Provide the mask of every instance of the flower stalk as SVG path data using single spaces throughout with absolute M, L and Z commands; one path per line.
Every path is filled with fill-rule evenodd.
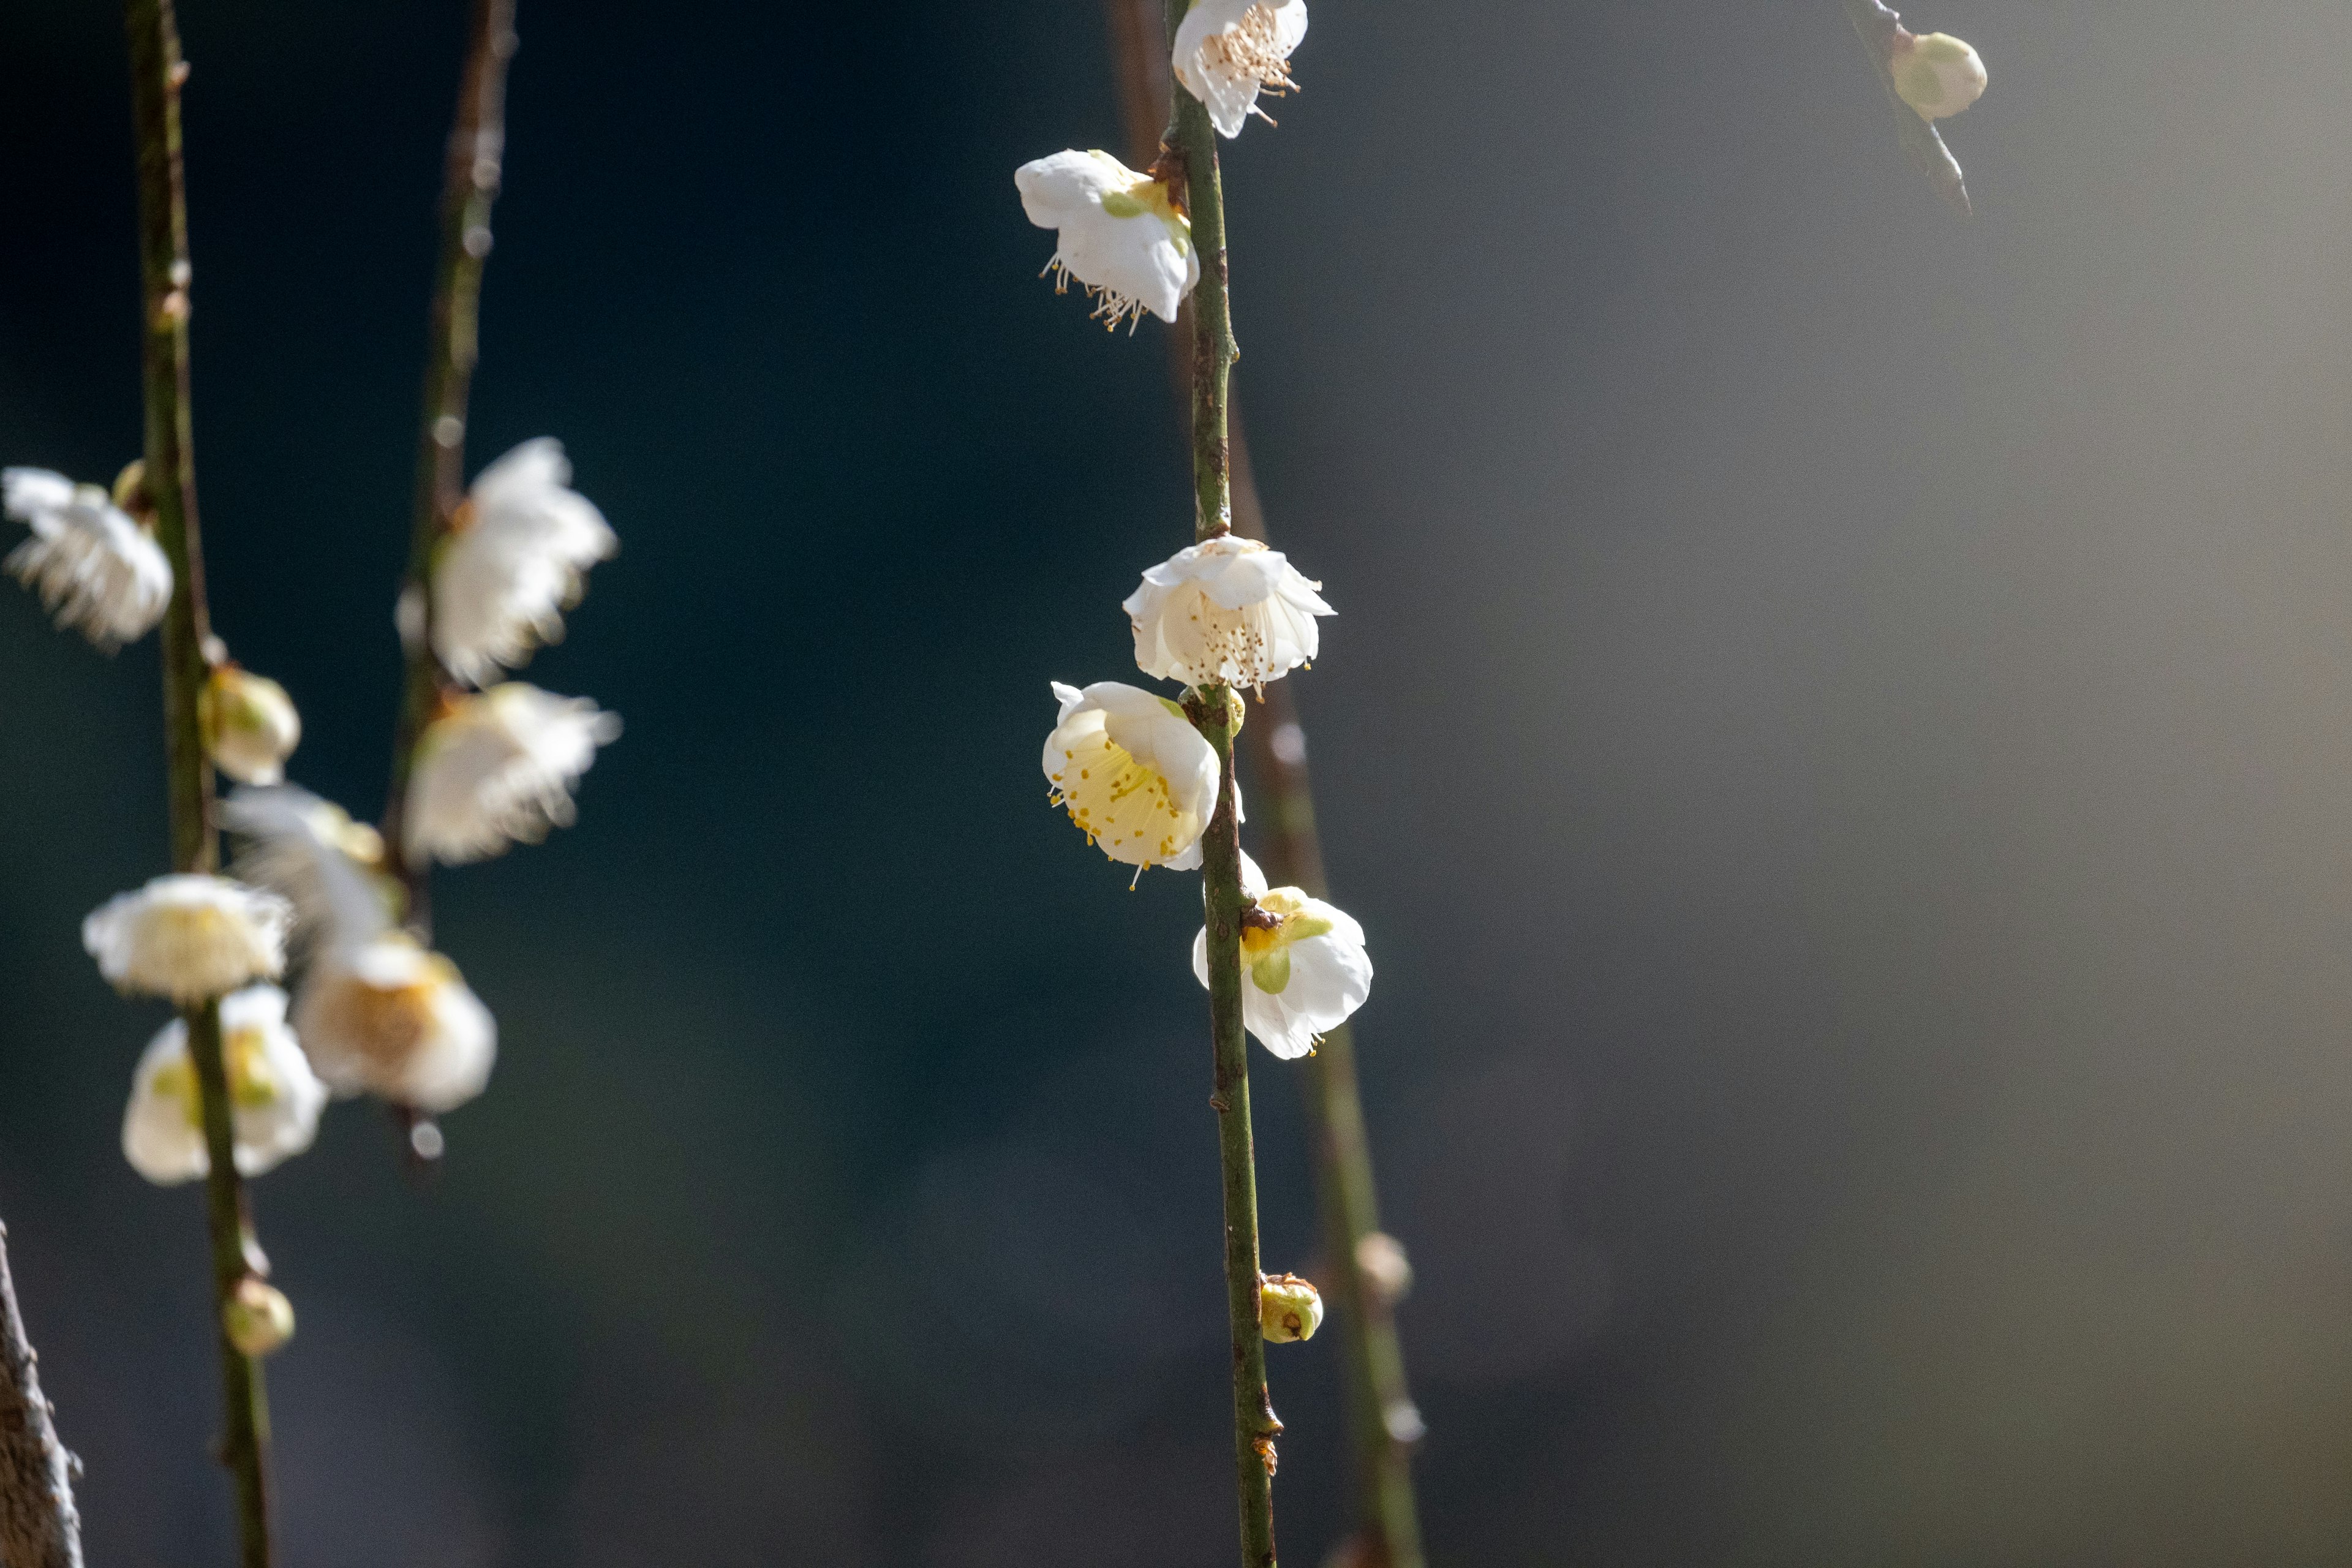
M 465 499 L 464 448 L 471 382 L 478 356 L 479 300 L 485 265 L 491 247 L 490 218 L 501 179 L 507 68 L 517 47 L 514 0 L 475 0 L 469 29 L 469 44 L 448 146 L 441 214 L 441 247 L 430 321 L 411 549 L 403 599 L 417 611 L 404 631 L 408 668 L 396 724 L 389 789 L 382 827 L 386 868 L 406 892 L 406 924 L 421 942 L 430 942 L 429 861 L 411 859 L 403 820 L 418 742 L 444 700 L 459 689 L 433 651 L 433 564 Z
M 1349 1025 L 1328 1031 L 1307 1062 L 1307 1102 L 1327 1266 L 1318 1278 L 1338 1310 L 1360 1517 L 1357 1531 L 1342 1560 L 1386 1568 L 1421 1568 L 1424 1559 L 1409 1460 L 1422 1424 L 1411 1396 L 1393 1310 L 1393 1291 L 1360 1266 L 1368 1237 L 1381 1246 L 1377 1192 Z M 1290 684 L 1277 680 L 1264 687 L 1244 736 L 1264 832 L 1258 847 L 1272 881 L 1328 898 L 1304 740 Z M 1140 168 L 1154 160 L 1170 121 L 1171 80 L 1152 0 L 1108 0 L 1107 9 L 1131 162 Z M 1246 538 L 1265 540 L 1264 516 L 1238 413 L 1228 385 L 1223 399 L 1225 484 L 1233 530 Z M 1171 337 L 1171 363 L 1181 399 L 1192 392 L 1195 337 L 1189 303 L 1185 321 Z M 1215 268 L 1217 304 L 1225 308 L 1224 270 Z
M 5 1226 L 0 1226 L 0 1563 L 29 1568 L 82 1568 L 79 1521 L 70 1483 L 79 1466 L 56 1434 L 53 1412 L 39 1385 L 37 1355 L 26 1334 L 9 1268 Z
M 1273 1568 L 1276 1561 L 1271 1496 L 1279 1425 L 1269 1399 L 1260 1315 L 1262 1285 L 1246 1037 L 1242 1009 L 1241 926 L 1244 904 L 1234 743 L 1243 713 L 1238 697 L 1226 686 L 1213 683 L 1187 693 L 1186 711 L 1216 753 L 1220 778 L 1216 808 L 1202 841 L 1213 1064 L 1212 1106 L 1218 1115 L 1234 1426 L 1234 1464 L 1244 1568 Z M 1226 410 L 1230 369 L 1238 355 L 1230 323 L 1224 226 L 1215 133 L 1206 108 L 1188 92 L 1174 91 L 1170 149 L 1181 161 L 1192 239 L 1200 256 L 1201 278 L 1192 298 L 1192 437 L 1196 542 L 1231 531 L 1232 512 Z M 1169 0 L 1170 38 L 1186 9 L 1183 0 Z
M 1898 140 L 1908 156 L 1940 195 L 1963 218 L 1973 215 L 1961 168 L 1933 123 L 1917 113 L 1898 92 L 1892 70 L 1897 38 L 1907 36 L 1902 27 L 1899 14 L 1878 0 L 1843 0 L 1847 16 L 1873 64 L 1897 121 Z
M 214 779 L 204 742 L 199 703 L 213 664 L 195 497 L 189 387 L 190 286 L 179 98 L 189 71 L 181 55 L 173 0 L 127 0 L 125 15 L 132 79 L 144 331 L 143 379 L 145 422 L 142 502 L 152 513 L 155 534 L 173 570 L 175 591 L 163 622 L 162 654 L 172 851 L 176 872 L 210 874 L 219 869 L 219 847 L 212 815 Z M 267 1482 L 268 1409 L 261 1369 L 230 1340 L 225 1316 L 246 1279 L 267 1274 L 234 1152 L 234 1134 L 217 999 L 184 1008 L 210 1163 L 205 1189 L 225 1405 L 219 1458 L 233 1475 L 243 1568 L 268 1568 L 271 1557 Z

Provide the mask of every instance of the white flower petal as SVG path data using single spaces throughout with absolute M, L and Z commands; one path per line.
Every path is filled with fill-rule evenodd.
M 617 538 L 594 505 L 570 489 L 571 468 L 558 441 L 543 437 L 524 443 L 484 469 L 472 485 L 463 523 L 442 546 L 433 569 L 433 638 L 436 654 L 454 676 L 478 686 L 502 668 L 520 668 L 538 646 L 562 638 L 563 610 L 579 601 L 588 568 L 617 552 Z
M 1186 90 L 1202 102 L 1219 133 L 1230 139 L 1240 133 L 1262 90 L 1286 91 L 1293 84 L 1286 62 L 1306 35 L 1307 21 L 1306 0 L 1195 0 L 1179 25 L 1171 50 L 1174 73 Z
M 423 950 L 400 932 L 352 948 L 323 952 L 306 976 L 294 1009 L 297 1032 L 319 1076 L 338 1094 L 373 1093 L 401 1106 L 437 1116 L 470 1100 L 484 1089 L 496 1058 L 497 1033 L 493 1017 L 445 956 Z
M 420 741 L 406 797 L 405 842 L 410 855 L 456 865 L 499 855 L 512 842 L 538 842 L 551 826 L 568 826 L 577 815 L 571 790 L 593 763 L 597 749 L 619 737 L 620 720 L 584 699 L 563 699 L 520 682 L 509 682 L 459 701 L 454 711 L 432 722 Z
M 236 1163 L 245 1176 L 257 1176 L 312 1145 L 328 1090 L 315 1075 L 286 1022 L 287 997 L 274 985 L 258 985 L 230 994 L 220 1001 L 224 1061 L 229 1079 Z M 184 1022 L 174 1018 L 151 1041 L 135 1072 L 122 1131 L 122 1147 L 129 1163 L 152 1183 L 172 1184 L 201 1178 L 211 1169 Z
M 1289 888 L 1267 889 L 1254 861 L 1244 856 L 1244 884 L 1262 910 L 1283 917 L 1283 926 L 1272 931 L 1259 929 L 1244 931 L 1242 995 L 1244 1025 L 1273 1055 L 1288 1060 L 1310 1053 L 1318 1037 L 1348 1019 L 1368 1000 L 1373 971 L 1358 922 L 1335 907 Z M 1192 954 L 1193 972 L 1204 988 L 1209 984 L 1205 925 L 1196 935 Z M 1266 991 L 1258 984 L 1257 957 L 1276 959 L 1278 990 Z
M 184 1005 L 226 994 L 257 980 L 277 978 L 283 971 L 291 909 L 284 898 L 215 876 L 185 874 L 157 877 L 139 890 L 118 895 L 86 919 L 82 941 L 107 980 L 124 992 L 161 996 Z
M 1098 302 L 1096 315 L 1112 328 L 1147 310 L 1172 323 L 1183 298 L 1199 280 L 1199 260 L 1187 220 L 1174 210 L 1168 188 L 1147 174 L 1133 172 L 1106 153 L 1068 150 L 1023 165 L 1014 175 L 1025 213 L 1035 226 L 1056 229 L 1058 247 L 1048 268 L 1076 278 Z
M 34 591 L 59 626 L 79 630 L 99 648 L 110 652 L 145 635 L 161 620 L 171 601 L 173 583 L 171 566 L 160 546 L 95 486 L 78 486 L 47 470 L 12 468 L 0 473 L 0 501 L 8 514 L 33 531 L 0 564 Z
M 1045 742 L 1041 762 L 1057 803 L 1110 858 L 1140 868 L 1197 865 L 1199 839 L 1214 810 L 1220 779 L 1216 752 L 1168 699 L 1118 682 L 1099 682 L 1076 692 L 1056 683 L 1059 721 Z
M 383 847 L 374 828 L 354 822 L 341 807 L 297 786 L 244 787 L 232 793 L 218 807 L 222 826 L 243 841 L 234 865 L 239 878 L 286 898 L 296 912 L 292 934 L 296 949 L 307 952 L 328 945 L 352 949 L 389 931 L 397 889 L 379 872 Z
M 1291 567 L 1284 555 L 1257 542 L 1227 533 L 1189 547 L 1143 574 L 1141 584 L 1121 605 L 1130 617 L 1138 666 L 1147 674 L 1195 686 L 1214 681 L 1255 688 L 1312 660 L 1319 651 L 1318 616 L 1333 614 L 1312 583 Z

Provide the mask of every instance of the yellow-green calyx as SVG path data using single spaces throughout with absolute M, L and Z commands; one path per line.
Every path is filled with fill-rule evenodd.
M 1123 190 L 1106 192 L 1099 200 L 1105 215 L 1118 219 L 1156 216 L 1166 229 L 1180 256 L 1189 252 L 1191 238 L 1189 218 L 1176 210 L 1170 186 L 1146 174 Z
M 1271 890 L 1256 899 L 1255 910 L 1244 918 L 1242 940 L 1243 957 L 1254 984 L 1264 994 L 1279 994 L 1288 985 L 1291 970 L 1290 946 L 1300 941 L 1328 934 L 1335 928 L 1331 920 L 1308 912 L 1307 897 L 1297 889 L 1285 888 Z
M 1272 1342 L 1291 1342 L 1308 1340 L 1320 1325 L 1324 1312 L 1318 1291 L 1309 1281 L 1294 1274 L 1261 1277 L 1260 1321 L 1263 1337 Z

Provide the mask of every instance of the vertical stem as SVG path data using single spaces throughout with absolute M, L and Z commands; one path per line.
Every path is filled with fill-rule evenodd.
M 1213 1105 L 1219 1118 L 1234 1432 L 1234 1463 L 1244 1568 L 1274 1568 L 1276 1561 L 1271 1489 L 1279 1425 L 1269 1403 L 1260 1319 L 1261 1279 L 1246 1038 L 1241 1011 L 1240 921 L 1244 904 L 1233 743 L 1241 709 L 1235 693 L 1213 684 L 1192 694 L 1188 710 L 1218 755 L 1221 779 L 1218 805 L 1203 838 L 1203 878 L 1213 1060 Z M 1190 222 L 1202 268 L 1192 308 L 1192 436 L 1197 541 L 1229 532 L 1232 517 L 1225 410 L 1230 368 L 1237 354 L 1230 326 L 1223 216 L 1214 132 L 1203 105 L 1181 91 L 1174 92 L 1174 142 L 1184 161 Z M 1184 10 L 1183 0 L 1170 0 L 1171 32 Z
M 179 95 L 186 77 L 171 0 L 126 0 L 137 155 L 144 342 L 144 488 L 159 542 L 173 568 L 175 590 L 162 632 L 172 859 L 181 872 L 215 872 L 220 858 L 211 815 L 213 780 L 197 719 L 197 700 L 208 672 L 210 637 L 195 498 L 189 388 L 188 330 L 192 274 L 188 258 Z M 184 1009 L 210 1163 L 207 1204 L 224 1399 L 224 1429 L 218 1453 L 234 1478 L 243 1568 L 268 1568 L 271 1558 L 266 1473 L 268 1414 L 260 1367 L 229 1342 L 224 1311 L 246 1274 L 265 1272 L 233 1152 L 233 1131 L 216 1001 Z
M 70 1486 L 77 1463 L 57 1436 L 52 1410 L 39 1385 L 37 1357 L 26 1331 L 9 1268 L 5 1226 L 0 1226 L 0 1562 L 19 1568 L 82 1568 L 79 1521 Z
M 403 699 L 396 720 L 392 771 L 383 825 L 387 867 L 408 893 L 407 923 L 421 940 L 430 938 L 429 865 L 413 865 L 405 853 L 404 822 L 406 792 L 417 742 L 451 682 L 432 650 L 432 563 L 463 500 L 465 435 L 472 375 L 478 357 L 479 300 L 485 265 L 491 247 L 490 218 L 502 175 L 506 70 L 519 42 L 514 30 L 515 0 L 475 0 L 467 57 L 448 146 L 440 217 L 441 246 L 430 319 L 411 547 L 404 594 L 415 607 Z
M 1307 1097 L 1324 1243 L 1332 1268 L 1326 1291 L 1338 1313 L 1360 1516 L 1351 1561 L 1380 1568 L 1423 1568 L 1423 1554 L 1409 1459 L 1422 1423 L 1410 1394 L 1391 1299 L 1358 1265 L 1360 1246 L 1379 1229 L 1378 1201 L 1349 1029 L 1345 1025 L 1328 1035 L 1307 1064 Z M 1258 713 L 1244 732 L 1265 834 L 1260 850 L 1273 881 L 1328 897 L 1304 741 L 1289 684 L 1278 681 L 1263 690 Z M 1141 169 L 1155 162 L 1170 115 L 1171 83 L 1156 0 L 1106 0 L 1131 164 Z M 1230 505 L 1234 531 L 1263 541 L 1266 534 L 1238 407 L 1229 387 L 1225 400 Z M 1192 385 L 1192 307 L 1188 301 L 1169 356 L 1181 399 Z

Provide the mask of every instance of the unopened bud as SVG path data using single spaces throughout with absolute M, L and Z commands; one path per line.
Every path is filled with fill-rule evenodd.
M 1408 1294 L 1413 1275 L 1403 1247 L 1394 1237 L 1378 1230 L 1366 1233 L 1354 1247 L 1358 1268 L 1365 1282 L 1385 1301 L 1392 1305 Z
M 246 784 L 270 785 L 282 782 L 284 762 L 299 742 L 299 716 L 281 685 L 231 663 L 215 667 L 199 698 L 199 717 L 208 754 L 219 771 Z
M 257 1358 L 270 1354 L 292 1339 L 295 1326 L 294 1313 L 289 1300 L 280 1291 L 259 1278 L 248 1275 L 240 1280 L 232 1298 L 222 1309 L 223 1324 L 229 1341 L 242 1355 Z
M 1898 30 L 1894 40 L 1890 68 L 1898 95 L 1925 120 L 1931 121 L 1958 114 L 1974 102 L 1986 89 L 1989 78 L 1981 59 L 1970 45 L 1942 32 L 1919 37 Z
M 143 458 L 133 459 L 121 470 L 112 487 L 111 499 L 118 508 L 135 516 L 152 510 L 145 488 L 145 467 Z
M 1323 1308 L 1318 1292 L 1309 1281 L 1294 1274 L 1261 1277 L 1260 1321 L 1263 1336 L 1271 1342 L 1289 1342 L 1310 1339 L 1322 1321 Z

